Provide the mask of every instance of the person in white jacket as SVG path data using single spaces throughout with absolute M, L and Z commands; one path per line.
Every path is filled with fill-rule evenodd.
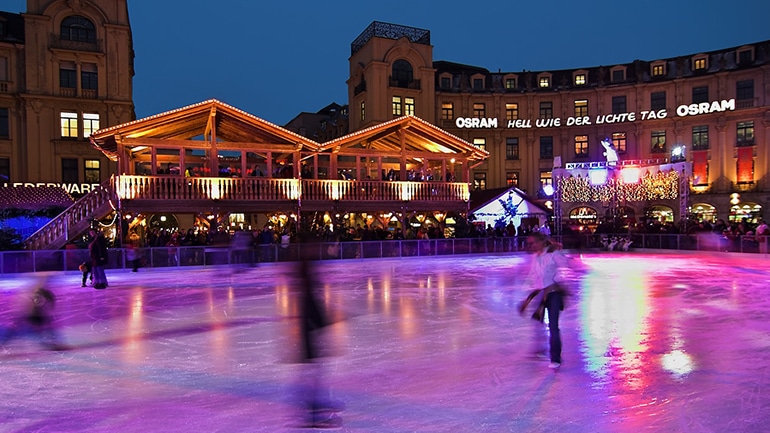
M 532 316 L 536 322 L 537 332 L 534 342 L 537 346 L 536 355 L 544 355 L 543 327 L 542 323 L 546 314 L 548 319 L 549 349 L 550 367 L 555 369 L 560 367 L 562 346 L 559 327 L 559 316 L 564 307 L 565 290 L 556 280 L 560 269 L 568 267 L 567 259 L 559 249 L 560 245 L 550 241 L 543 233 L 535 232 L 528 237 L 527 244 L 534 256 L 527 279 L 528 286 L 533 288 L 526 300 L 520 305 L 519 310 L 523 314 L 527 307 L 531 303 L 537 306 Z

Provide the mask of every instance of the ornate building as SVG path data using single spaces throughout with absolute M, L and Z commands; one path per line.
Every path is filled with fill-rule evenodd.
M 135 118 L 132 90 L 134 54 L 126 0 L 28 0 L 26 13 L 19 14 L 0 12 L 0 187 L 29 184 L 57 184 L 77 196 L 88 191 L 114 174 L 115 168 L 103 154 L 92 147 L 88 139 L 91 133 L 101 128 L 130 121 Z
M 474 189 L 516 186 L 547 201 L 553 170 L 566 164 L 606 160 L 601 141 L 610 138 L 621 161 L 669 161 L 674 149 L 685 149 L 684 158 L 693 165 L 688 209 L 701 218 L 754 219 L 765 214 L 770 186 L 770 41 L 665 59 L 552 71 L 491 72 L 485 68 L 433 60 L 430 31 L 374 21 L 351 45 L 350 72 L 348 83 L 351 131 L 407 114 L 418 116 L 490 153 L 490 158 L 472 168 Z M 675 222 L 681 218 L 679 209 L 648 202 L 635 212 Z

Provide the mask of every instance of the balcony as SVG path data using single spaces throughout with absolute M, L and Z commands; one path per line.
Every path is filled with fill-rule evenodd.
M 412 209 L 464 209 L 469 198 L 469 189 L 467 183 L 383 181 L 358 181 L 302 179 L 181 177 L 177 176 L 145 176 L 123 175 L 117 178 L 115 185 L 117 195 L 125 205 L 138 209 L 149 207 L 156 210 L 177 211 L 196 211 L 214 204 L 219 208 L 241 209 L 242 211 L 265 212 L 278 210 L 289 207 L 300 207 L 307 210 L 320 210 L 342 205 L 350 209 L 385 209 L 402 206 L 407 202 Z
M 419 79 L 405 80 L 400 79 L 396 79 L 391 77 L 389 81 L 389 86 L 392 87 L 419 90 L 421 89 L 421 83 Z
M 49 41 L 50 48 L 67 50 L 72 51 L 79 51 L 86 52 L 101 53 L 103 43 L 101 39 L 98 39 L 92 42 L 77 41 L 62 39 L 59 34 L 51 34 Z

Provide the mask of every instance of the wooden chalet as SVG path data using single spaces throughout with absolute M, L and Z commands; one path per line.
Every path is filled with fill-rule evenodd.
M 464 213 L 468 211 L 470 168 L 488 158 L 487 152 L 416 117 L 403 116 L 321 144 L 214 99 L 97 131 L 90 138 L 93 145 L 117 163 L 117 175 L 104 183 L 101 189 L 93 191 L 27 241 L 28 248 L 59 248 L 89 227 L 82 221 L 104 218 L 110 213 L 125 214 L 214 214 L 219 219 L 231 213 L 262 215 L 281 213 L 300 216 L 322 212 L 377 215 L 396 215 L 401 225 L 416 213 Z

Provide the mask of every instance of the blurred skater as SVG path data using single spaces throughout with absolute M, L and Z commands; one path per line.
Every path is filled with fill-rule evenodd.
M 317 298 L 315 292 L 317 285 L 315 273 L 315 262 L 302 258 L 297 264 L 297 282 L 298 302 L 300 313 L 300 363 L 302 363 L 301 382 L 299 387 L 298 404 L 303 411 L 302 426 L 316 428 L 334 428 L 342 426 L 342 419 L 336 414 L 344 408 L 342 402 L 336 402 L 331 399 L 330 391 L 324 381 L 321 358 L 327 353 L 328 348 L 324 348 L 322 333 L 326 327 L 331 324 L 323 307 Z
M 92 240 L 88 247 L 91 261 L 95 289 L 105 289 L 108 285 L 104 268 L 108 263 L 108 259 L 107 242 L 102 232 L 95 228 L 91 228 L 90 233 Z
M 140 253 L 134 242 L 129 242 L 126 246 L 126 250 L 125 250 L 127 262 L 132 266 L 132 272 L 137 272 L 140 265 L 141 260 Z
M 66 350 L 67 348 L 61 341 L 54 323 L 53 311 L 55 304 L 55 295 L 45 287 L 45 281 L 33 290 L 25 296 L 21 311 L 4 333 L 0 339 L 0 344 L 4 345 L 11 340 L 18 337 L 29 335 L 37 337 L 41 345 L 50 350 Z
M 559 269 L 568 267 L 567 259 L 559 249 L 560 245 L 547 239 L 545 235 L 536 231 L 528 237 L 527 242 L 529 249 L 534 254 L 527 280 L 529 287 L 535 287 L 519 307 L 520 314 L 524 314 L 530 304 L 536 305 L 532 316 L 535 333 L 533 339 L 535 356 L 546 357 L 546 334 L 543 322 L 547 317 L 548 325 L 548 357 L 550 361 L 549 367 L 555 369 L 559 368 L 562 361 L 561 357 L 562 345 L 559 327 L 559 316 L 564 307 L 564 298 L 567 294 L 563 287 L 556 281 Z
M 93 283 L 93 275 L 91 261 L 87 260 L 79 265 L 79 269 L 82 273 L 82 283 L 81 287 L 86 287 L 86 281 L 90 275 L 90 283 L 94 284 Z

